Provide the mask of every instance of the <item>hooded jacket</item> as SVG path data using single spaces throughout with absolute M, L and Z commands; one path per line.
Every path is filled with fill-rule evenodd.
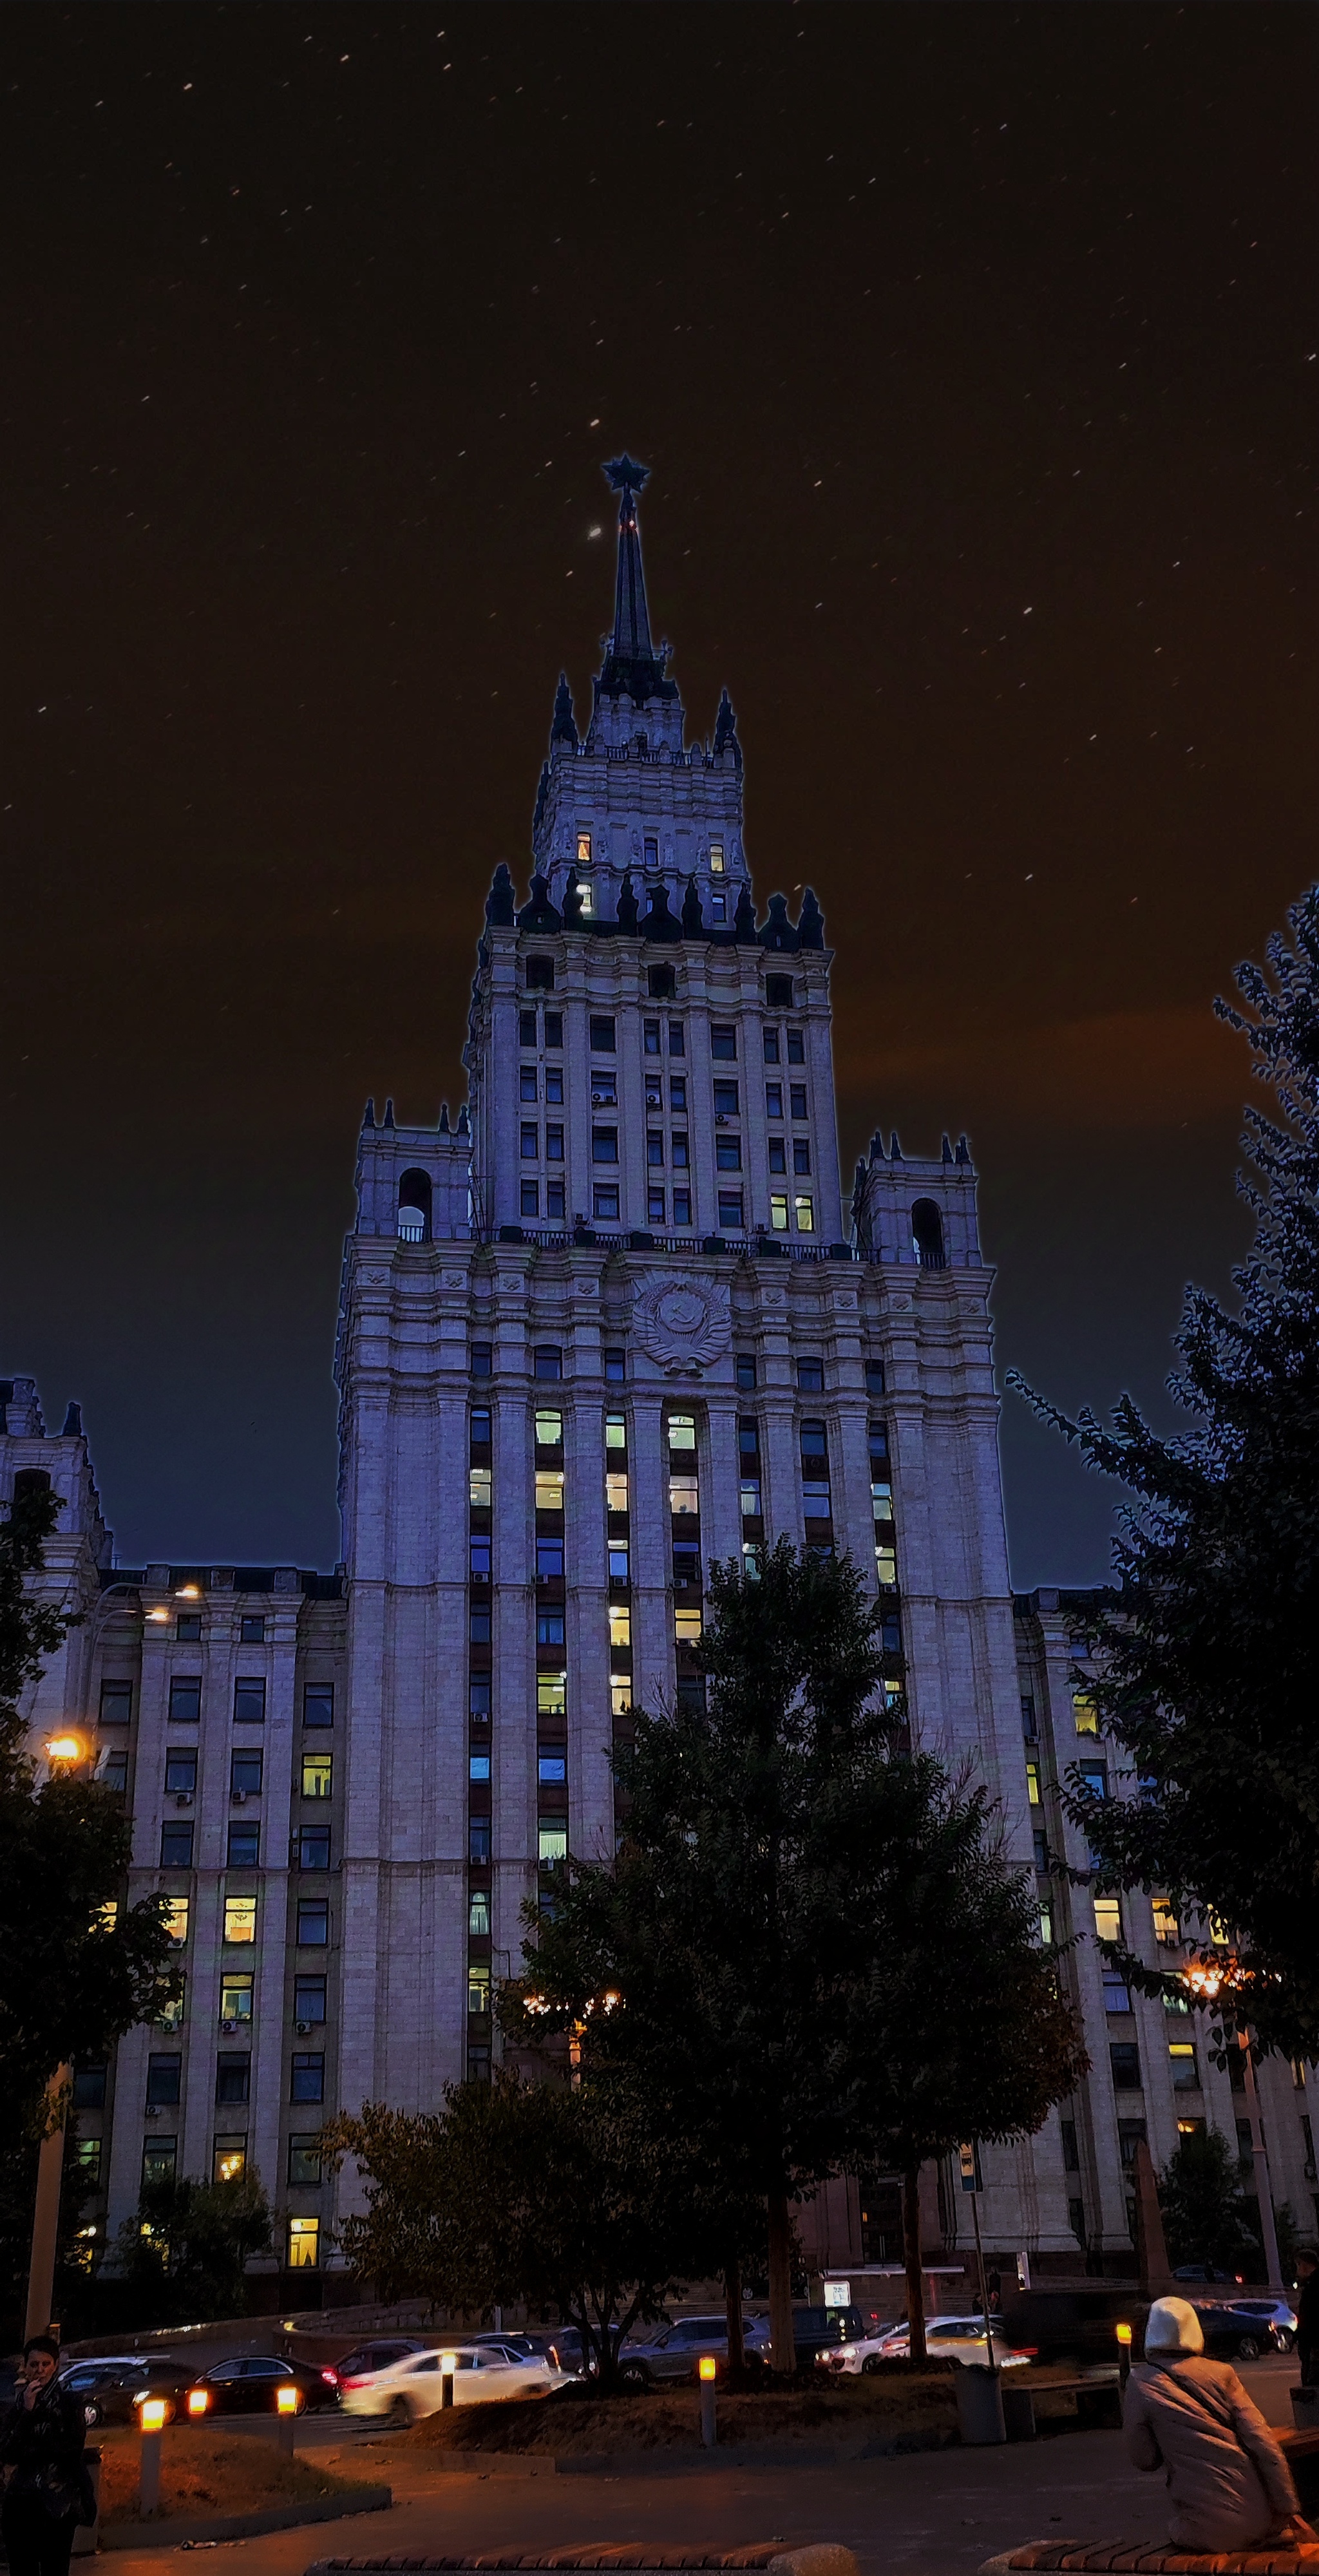
M 1292 2477 L 1278 2444 L 1231 2367 L 1197 2354 L 1133 2365 L 1124 2400 L 1123 2423 L 1129 2458 L 1142 2472 L 1164 2468 L 1172 2506 L 1169 2535 L 1174 2546 L 1192 2551 L 1219 2551 L 1246 2546 L 1287 2522 L 1300 2508 Z

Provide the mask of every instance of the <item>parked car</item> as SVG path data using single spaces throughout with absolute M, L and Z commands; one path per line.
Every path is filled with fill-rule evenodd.
M 854 2338 L 836 2349 L 824 2349 L 816 2354 L 817 2367 L 849 2375 L 874 2374 L 886 2360 L 908 2358 L 910 2346 L 909 2328 L 905 2322 L 868 2336 Z M 931 2358 L 949 2358 L 967 2364 L 984 2364 L 988 2355 L 982 2317 L 938 2317 L 926 2321 L 926 2349 Z M 992 2337 L 994 2360 L 1002 2368 L 1022 2366 L 1036 2357 L 1030 2351 L 1011 2347 L 996 2319 Z
M 458 2405 L 513 2399 L 543 2399 L 569 2383 L 569 2374 L 555 2368 L 544 2354 L 526 2354 L 504 2344 L 488 2345 L 469 2342 L 412 2353 L 386 2366 L 340 2381 L 340 2405 L 347 2414 L 381 2417 L 402 2426 L 439 2411 L 442 2404 L 442 2362 L 449 2353 L 453 2358 L 453 2401 Z
M 175 2420 L 195 2373 L 190 2362 L 173 2356 L 98 2356 L 68 2365 L 59 2374 L 59 2385 L 83 2401 L 84 2419 L 89 2428 L 106 2423 L 135 2422 L 137 2409 L 146 2397 L 164 2399 L 166 2423 Z
M 1260 2302 L 1198 2302 L 1193 2303 L 1203 2331 L 1205 2353 L 1213 2358 L 1255 2361 L 1264 2352 L 1290 2350 L 1290 2340 L 1284 2340 L 1285 2330 L 1275 2323 L 1266 2303 L 1264 2314 Z
M 223 2360 L 188 2384 L 182 2410 L 194 2421 L 210 2415 L 263 2412 L 278 2413 L 278 2389 L 293 2385 L 299 2394 L 295 2413 L 326 2411 L 336 2406 L 338 2390 L 330 2384 L 321 2368 L 268 2355 L 242 2355 Z
M 544 2354 L 556 2368 L 576 2376 L 586 2376 L 588 2364 L 582 2337 L 578 2329 L 568 2324 L 553 2327 L 528 2329 L 514 2338 L 520 2347 Z
M 688 2317 L 653 2326 L 625 2341 L 620 2353 L 620 2377 L 624 2385 L 639 2390 L 663 2383 L 696 2379 L 701 2355 L 713 2355 L 719 2364 L 727 2366 L 727 2323 L 725 2313 L 714 2315 Z M 768 2321 L 762 2318 L 743 2318 L 745 2348 L 749 2357 L 763 2358 L 768 2349 Z
M 345 2376 L 357 2376 L 405 2358 L 408 2354 L 434 2348 L 436 2338 L 395 2335 L 370 2338 L 353 2348 L 333 2364 L 322 2366 L 321 2376 L 336 2392 Z
M 1275 2348 L 1288 2353 L 1294 2348 L 1298 2322 L 1296 2313 L 1285 2296 L 1263 2298 L 1237 2297 L 1230 2302 L 1234 2312 L 1256 2317 L 1267 2327 L 1273 2328 Z

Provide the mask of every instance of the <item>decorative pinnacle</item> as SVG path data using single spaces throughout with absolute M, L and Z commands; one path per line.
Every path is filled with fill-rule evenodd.
M 612 489 L 621 492 L 625 491 L 640 492 L 649 478 L 651 469 L 634 461 L 625 453 L 621 457 L 606 463 L 602 469 Z

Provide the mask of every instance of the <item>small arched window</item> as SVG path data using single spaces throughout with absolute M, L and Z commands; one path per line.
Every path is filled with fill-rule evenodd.
M 940 1270 L 947 1265 L 941 1212 L 935 1202 L 927 1198 L 917 1199 L 912 1208 L 912 1230 L 914 1250 L 921 1267 Z
M 24 1468 L 17 1471 L 14 1478 L 13 1499 L 15 1505 L 37 1494 L 48 1491 L 52 1485 L 49 1472 L 39 1468 Z
M 406 1242 L 422 1243 L 431 1239 L 433 1191 L 431 1177 L 425 1172 L 416 1168 L 405 1171 L 400 1180 L 397 1216 L 397 1231 L 399 1239 Z

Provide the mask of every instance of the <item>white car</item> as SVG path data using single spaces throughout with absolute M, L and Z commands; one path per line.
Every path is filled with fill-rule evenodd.
M 443 2366 L 447 2359 L 453 2372 L 453 2403 L 459 2405 L 513 2399 L 544 2398 L 571 2382 L 571 2374 L 554 2368 L 544 2355 L 522 2353 L 514 2347 L 495 2344 L 452 2344 L 409 2354 L 378 2369 L 340 2379 L 340 2407 L 348 2414 L 386 2418 L 401 2426 L 441 2410 Z
M 849 2375 L 872 2374 L 887 2360 L 908 2358 L 910 2333 L 904 2323 L 816 2354 L 818 2368 Z M 987 2358 L 983 2319 L 976 2317 L 938 2317 L 926 2320 L 926 2349 L 931 2358 L 949 2357 L 962 2363 L 984 2365 Z M 1023 2366 L 1035 2358 L 1032 2352 L 1012 2349 L 1007 2343 L 1000 2325 L 993 2333 L 994 2360 L 1000 2368 Z

